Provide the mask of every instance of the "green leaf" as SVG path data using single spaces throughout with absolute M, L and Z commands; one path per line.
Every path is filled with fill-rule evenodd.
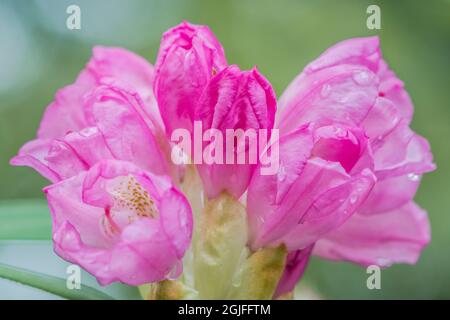
M 0 240 L 46 240 L 51 239 L 51 220 L 49 210 L 45 200 L 31 199 L 26 200 L 16 200 L 0 201 Z
M 78 300 L 113 300 L 113 298 L 97 290 L 87 286 L 83 286 L 79 289 L 69 290 L 66 285 L 66 280 L 60 278 L 47 275 L 16 267 L 15 267 L 0 263 L 0 278 L 1 278 L 13 281 L 42 290 L 67 299 Z
M 53 248 L 52 241 L 46 240 L 0 240 L 0 264 L 5 264 L 16 267 L 25 268 L 33 272 L 44 273 L 50 276 L 67 279 L 67 268 L 73 263 L 66 262 L 54 253 Z M 97 281 L 95 277 L 82 270 L 80 280 L 83 286 L 90 287 L 106 294 L 115 299 L 129 299 L 138 300 L 142 299 L 136 287 L 116 282 L 106 286 L 101 286 Z M 29 286 L 23 286 L 22 284 L 0 278 L 0 299 L 18 298 L 31 299 L 52 299 L 52 294 L 42 290 L 37 290 Z

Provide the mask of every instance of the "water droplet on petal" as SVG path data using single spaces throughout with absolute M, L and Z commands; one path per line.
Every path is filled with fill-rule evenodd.
M 330 95 L 331 91 L 331 86 L 328 84 L 324 84 L 322 87 L 321 92 L 321 96 L 324 98 L 328 97 Z
M 353 74 L 353 79 L 355 83 L 362 86 L 366 86 L 372 83 L 373 79 L 373 75 L 367 71 L 361 70 L 357 71 Z
M 93 127 L 89 127 L 85 128 L 80 131 L 80 135 L 84 137 L 88 137 L 97 133 L 98 132 L 97 128 Z
M 419 181 L 421 177 L 421 176 L 415 173 L 409 173 L 407 176 L 410 181 Z
M 350 197 L 350 202 L 351 204 L 355 204 L 356 203 L 358 199 L 358 195 L 356 194 L 352 194 Z

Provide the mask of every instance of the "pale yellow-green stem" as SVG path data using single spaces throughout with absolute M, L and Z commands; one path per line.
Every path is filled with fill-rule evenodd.
M 222 193 L 217 197 L 206 202 L 202 215 L 201 223 L 198 230 L 198 237 L 194 246 L 194 268 L 195 288 L 199 293 L 199 298 L 204 299 L 222 299 L 228 296 L 235 275 L 238 271 L 241 263 L 246 257 L 248 249 L 246 248 L 247 238 L 247 223 L 245 207 L 237 200 L 227 193 Z
M 165 280 L 160 282 L 152 284 L 143 285 L 139 287 L 140 295 L 146 300 L 173 300 L 192 299 L 196 299 L 196 292 L 187 286 L 182 283 L 184 282 L 177 280 Z
M 282 245 L 274 248 L 264 248 L 255 252 L 247 259 L 242 267 L 242 272 L 240 272 L 241 284 L 233 289 L 229 298 L 236 299 L 267 300 L 271 300 L 284 270 L 287 256 L 287 251 L 286 246 Z
M 183 262 L 183 273 L 178 280 L 165 280 L 158 283 L 139 286 L 142 298 L 163 300 L 170 299 L 272 299 L 274 293 L 285 266 L 287 251 L 284 245 L 273 248 L 262 248 L 252 254 L 247 246 L 248 238 L 247 214 L 244 206 L 239 200 L 224 192 L 214 199 L 203 200 L 203 191 L 200 178 L 194 166 L 189 164 L 186 168 L 181 188 L 188 199 L 193 210 L 194 228 L 191 248 L 186 252 Z M 291 298 L 287 295 L 281 298 Z

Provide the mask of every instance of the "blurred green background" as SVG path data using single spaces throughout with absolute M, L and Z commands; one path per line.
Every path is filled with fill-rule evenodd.
M 209 25 L 224 46 L 229 62 L 248 69 L 256 64 L 264 75 L 270 80 L 279 96 L 290 81 L 306 64 L 335 42 L 351 37 L 380 34 L 384 57 L 405 83 L 416 107 L 412 128 L 430 140 L 438 170 L 425 176 L 416 199 L 419 204 L 428 210 L 432 225 L 432 241 L 416 266 L 399 265 L 382 271 L 382 290 L 368 290 L 366 286 L 367 275 L 365 269 L 351 264 L 324 261 L 314 258 L 308 269 L 304 282 L 324 298 L 359 298 L 363 299 L 396 298 L 450 298 L 450 169 L 450 0 L 420 1 L 364 1 L 358 0 L 330 1 L 287 1 L 263 0 L 205 1 L 67 0 L 0 0 L 0 239 L 35 239 L 49 233 L 50 221 L 41 188 L 48 183 L 31 169 L 12 167 L 7 163 L 23 143 L 33 138 L 44 109 L 52 99 L 57 89 L 72 82 L 90 56 L 92 47 L 97 44 L 126 47 L 154 62 L 162 32 L 185 19 L 193 23 Z M 65 23 L 67 17 L 66 9 L 71 3 L 81 6 L 81 30 L 67 30 Z M 368 30 L 366 26 L 366 9 L 371 3 L 381 6 L 381 30 Z M 22 221 L 24 216 L 27 223 L 18 227 L 17 221 Z M 35 210 L 34 218 L 28 215 Z

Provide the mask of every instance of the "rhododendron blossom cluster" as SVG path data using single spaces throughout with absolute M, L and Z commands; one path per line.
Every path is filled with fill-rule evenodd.
M 413 201 L 422 174 L 435 169 L 428 141 L 410 129 L 413 112 L 412 102 L 402 83 L 383 60 L 378 37 L 349 39 L 334 45 L 305 67 L 278 99 L 270 83 L 256 68 L 246 71 L 227 63 L 222 46 L 208 27 L 184 22 L 163 34 L 155 66 L 130 51 L 119 48 L 95 47 L 91 58 L 74 83 L 59 90 L 45 112 L 35 139 L 25 144 L 10 163 L 32 167 L 53 183 L 44 189 L 52 216 L 54 250 L 63 259 L 80 265 L 104 285 L 117 281 L 139 287 L 144 299 L 220 298 L 247 299 L 269 299 L 289 296 L 302 276 L 311 254 L 327 259 L 349 261 L 365 266 L 374 264 L 385 268 L 394 263 L 415 263 L 431 238 L 427 213 Z M 253 161 L 173 162 L 173 151 L 180 146 L 173 141 L 173 132 L 184 129 L 189 139 L 220 134 L 225 137 L 228 130 L 265 132 L 266 143 L 275 129 L 271 143 L 258 149 Z M 246 135 L 236 135 L 227 143 L 244 148 L 231 148 L 231 158 L 236 159 L 251 147 L 245 145 Z M 276 170 L 264 175 L 264 168 L 275 153 L 277 159 Z M 190 159 L 196 151 L 190 144 L 183 154 Z M 214 144 L 214 152 L 226 153 L 224 144 Z M 208 141 L 201 140 L 199 146 L 204 150 Z

